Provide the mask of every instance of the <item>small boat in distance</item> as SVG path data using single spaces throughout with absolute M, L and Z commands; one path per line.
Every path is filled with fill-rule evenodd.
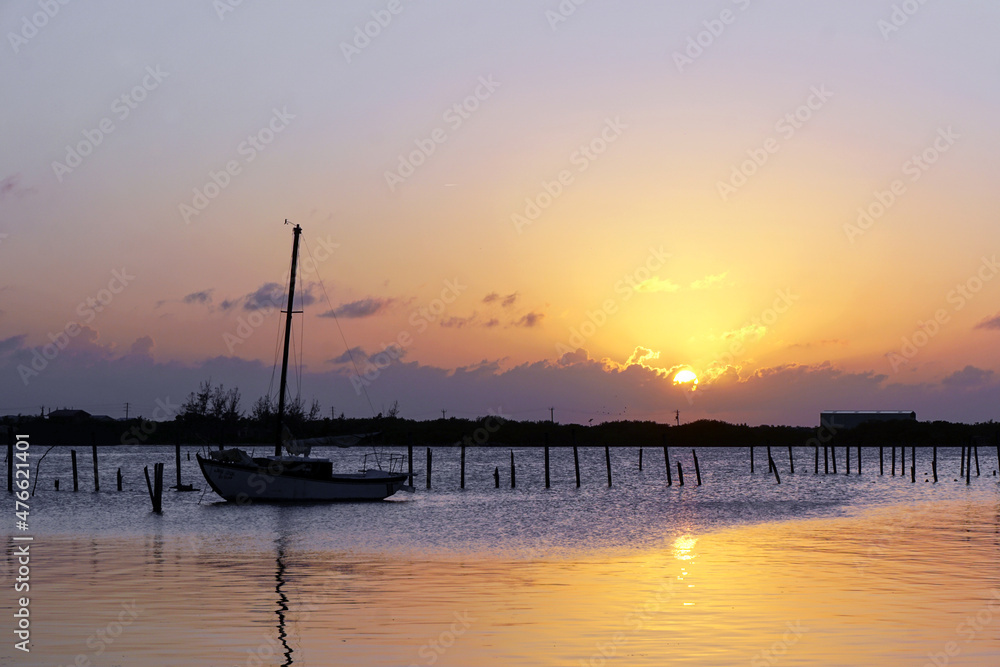
M 243 504 L 254 502 L 305 502 L 382 500 L 401 490 L 413 491 L 413 487 L 407 485 L 407 476 L 402 470 L 402 456 L 390 456 L 387 460 L 389 470 L 382 469 L 382 456 L 365 457 L 362 469 L 356 473 L 333 473 L 331 459 L 309 457 L 311 446 L 319 444 L 349 446 L 363 440 L 358 436 L 343 436 L 295 441 L 287 438 L 288 432 L 284 424 L 289 348 L 299 240 L 302 228 L 296 224 L 293 229 L 294 237 L 284 335 L 284 343 L 277 412 L 277 427 L 274 456 L 253 457 L 243 449 L 235 448 L 210 452 L 208 457 L 196 456 L 202 472 L 213 491 L 226 500 Z M 368 469 L 369 457 L 375 461 L 376 468 Z

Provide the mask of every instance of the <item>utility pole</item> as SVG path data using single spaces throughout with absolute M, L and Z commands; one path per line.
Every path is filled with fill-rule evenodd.
M 679 416 L 679 410 L 675 410 L 675 415 L 676 425 L 678 426 L 680 425 Z
M 554 425 L 554 407 L 550 407 L 550 423 L 553 423 Z
M 129 402 L 125 402 L 125 417 L 126 421 L 128 420 L 129 410 Z
M 441 410 L 442 414 L 442 418 L 443 420 L 446 419 L 446 410 Z

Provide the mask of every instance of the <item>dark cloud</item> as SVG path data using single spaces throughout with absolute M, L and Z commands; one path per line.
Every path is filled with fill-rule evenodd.
M 967 365 L 964 369 L 955 372 L 945 377 L 942 381 L 943 385 L 951 387 L 976 387 L 987 383 L 994 374 L 992 370 L 977 368 L 971 365 Z
M 328 363 L 337 364 L 343 364 L 364 360 L 366 360 L 369 356 L 362 347 L 353 347 L 338 356 L 328 360 Z
M 319 316 L 324 317 L 362 318 L 373 316 L 385 310 L 395 302 L 395 299 L 389 298 L 371 297 L 344 304 L 342 304 L 333 310 L 324 312 Z
M 501 302 L 501 307 L 508 308 L 514 305 L 518 297 L 518 293 L 515 292 L 504 297 Z
M 538 325 L 544 317 L 544 313 L 537 313 L 532 311 L 517 320 L 512 322 L 513 326 L 531 328 Z
M 500 295 L 495 292 L 491 292 L 485 296 L 482 300 L 482 302 L 487 304 L 492 303 L 500 299 Z
M 1000 330 L 1000 312 L 999 314 L 987 318 L 975 325 L 974 329 L 995 330 Z
M 151 336 L 147 335 L 138 338 L 134 341 L 131 347 L 131 353 L 146 356 L 150 356 L 155 344 L 154 340 Z
M 281 308 L 287 305 L 287 296 L 282 285 L 272 282 L 264 284 L 256 290 L 242 299 L 243 310 L 252 311 L 274 308 Z M 304 288 L 296 290 L 296 307 L 312 305 L 317 300 L 313 292 L 315 284 L 308 284 Z M 232 301 L 226 300 L 221 303 L 222 310 L 227 310 L 233 306 Z
M 441 327 L 450 328 L 461 328 L 473 325 L 477 323 L 477 314 L 474 312 L 471 316 L 465 317 L 451 317 L 444 319 L 439 323 Z
M 202 291 L 191 293 L 183 297 L 182 301 L 186 304 L 208 304 L 212 302 L 212 295 L 213 289 L 208 289 Z
M 26 339 L 26 334 L 20 334 L 0 340 L 0 355 L 4 355 L 19 349 L 22 347 Z

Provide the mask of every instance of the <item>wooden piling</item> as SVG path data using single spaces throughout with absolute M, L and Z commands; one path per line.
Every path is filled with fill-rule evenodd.
M 770 473 L 774 465 L 772 458 L 770 445 L 767 445 L 766 449 L 767 451 L 767 455 L 769 467 L 768 472 Z
M 769 462 L 769 466 L 775 477 L 778 485 L 780 482 L 780 477 L 778 472 L 777 467 L 773 461 L 769 452 L 768 456 Z
M 410 441 L 407 448 L 408 468 L 408 485 L 412 487 L 414 474 L 413 469 L 413 452 L 412 437 L 409 438 Z
M 692 450 L 692 454 L 696 473 L 697 483 L 697 487 L 702 485 L 700 473 L 700 469 L 698 459 L 695 450 Z
M 144 466 L 144 473 L 151 502 L 154 513 L 162 513 L 162 463 L 158 463 L 154 465 L 154 473 L 155 485 L 151 482 L 149 474 L 148 466 Z
M 672 486 L 672 469 L 670 464 L 669 451 L 668 445 L 664 444 L 663 447 L 664 452 L 666 473 L 668 486 Z M 664 441 L 666 439 L 664 435 Z
M 891 476 L 895 477 L 896 463 L 896 448 L 893 444 L 891 454 Z
M 427 461 L 426 468 L 426 489 L 431 489 L 432 481 L 432 450 L 428 447 L 426 451 L 426 457 Z
M 976 476 L 979 477 L 980 475 L 980 466 L 978 456 L 978 446 L 973 444 L 973 453 L 975 461 L 977 471 Z
M 829 447 L 824 444 L 824 474 L 829 474 Z
M 465 471 L 466 453 L 466 449 L 465 445 L 462 445 L 460 455 L 460 488 L 464 490 L 465 486 Z
M 967 459 L 965 462 L 966 483 L 968 486 L 971 482 L 971 445 L 966 448 L 966 455 Z
M 832 470 L 833 474 L 837 474 L 836 451 L 835 446 L 830 446 L 830 454 L 832 462 Z
M 751 444 L 750 449 L 750 471 L 752 475 L 755 471 L 754 452 L 754 448 Z
M 845 446 L 845 476 L 850 476 L 850 463 L 851 465 L 850 456 L 850 445 Z
M 612 485 L 612 475 L 610 453 L 609 447 L 606 443 L 605 447 L 606 461 L 607 475 L 608 487 L 610 488 Z
M 959 478 L 965 476 L 965 469 L 966 449 L 965 445 L 962 445 L 960 455 L 960 473 Z
M 514 455 L 512 450 L 510 450 L 510 467 L 511 475 L 510 473 L 511 485 L 511 489 L 516 489 L 516 471 L 515 466 Z
M 117 491 L 123 491 L 123 478 L 121 468 L 118 468 L 116 477 L 117 481 Z
M 643 449 L 644 448 L 640 447 L 639 452 L 639 471 L 641 472 L 643 469 Z
M 932 455 L 932 466 L 933 480 L 935 484 L 938 482 L 937 465 L 937 449 L 934 445 Z
M 493 476 L 494 476 L 495 488 L 499 490 L 500 475 L 498 466 L 495 468 Z
M 905 476 L 906 468 L 906 450 L 905 446 L 901 446 L 900 449 L 901 476 Z
M 574 444 L 573 449 L 576 483 L 576 487 L 580 488 L 581 484 L 580 473 L 580 467 L 579 463 L 578 448 Z
M 861 447 L 859 444 L 857 447 L 857 474 L 860 476 L 862 473 L 862 462 Z
M 73 484 L 73 488 L 74 492 L 78 491 L 78 477 L 77 458 L 75 450 L 71 450 L 71 460 L 72 468 Z
M 54 481 L 54 488 L 58 493 L 59 487 L 59 481 L 60 480 L 56 479 Z
M 98 457 L 96 441 L 96 436 L 92 431 L 91 435 L 92 445 L 92 452 L 94 475 L 94 482 L 95 492 L 99 492 L 100 487 L 99 484 Z
M 677 464 L 678 477 L 679 481 L 679 486 L 684 486 L 683 473 L 680 461 L 678 461 Z
M 819 453 L 819 446 L 818 444 L 814 446 L 815 454 L 814 475 L 818 475 Z
M 915 446 L 911 446 L 911 482 L 915 484 L 915 473 L 916 463 Z
M 181 465 L 180 446 L 179 442 L 175 442 L 175 453 L 176 475 L 176 487 L 178 491 L 181 490 L 182 485 L 181 470 Z
M 879 450 L 880 476 L 884 475 L 884 446 L 879 445 Z
M 790 474 L 794 474 L 794 469 L 793 450 L 792 446 L 788 446 L 788 450 L 790 467 Z

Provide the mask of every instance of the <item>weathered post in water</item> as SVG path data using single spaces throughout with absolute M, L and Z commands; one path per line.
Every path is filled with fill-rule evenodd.
M 814 446 L 815 459 L 814 468 L 814 475 L 818 475 L 819 453 L 819 446 L 818 444 Z
M 640 447 L 639 452 L 639 471 L 641 472 L 643 469 L 643 449 L 644 448 Z
M 432 450 L 428 446 L 426 454 L 427 461 L 426 468 L 426 489 L 431 489 L 432 479 Z
M 971 482 L 971 445 L 966 448 L 966 455 L 967 459 L 965 462 L 966 483 L 968 486 Z
M 664 452 L 666 473 L 668 486 L 672 486 L 672 471 L 670 463 L 669 452 L 668 445 L 664 444 L 663 447 Z M 664 435 L 663 439 L 665 444 L 666 439 Z
M 755 471 L 754 450 L 754 446 L 750 445 L 750 471 L 752 475 Z
M 605 447 L 606 461 L 607 475 L 608 487 L 610 488 L 612 485 L 612 472 L 611 467 L 610 452 L 609 447 L 606 443 Z
M 901 446 L 900 449 L 901 476 L 905 476 L 906 468 L 906 450 L 905 446 Z
M 780 484 L 780 477 L 776 465 L 773 461 L 769 451 L 768 455 L 770 470 L 773 472 L 777 482 L 777 484 Z
M 850 476 L 850 446 L 845 446 L 845 476 Z
M 121 468 L 118 468 L 116 477 L 117 481 L 117 491 L 123 491 L 123 479 L 122 475 Z
M 829 474 L 829 447 L 826 445 L 824 445 L 824 474 Z
M 162 513 L 162 507 L 161 503 L 162 499 L 162 463 L 154 464 L 154 473 L 155 485 L 150 480 L 148 466 L 144 466 L 144 473 L 151 502 L 154 513 Z
M 680 461 L 678 461 L 677 464 L 678 477 L 679 481 L 679 486 L 683 486 L 684 484 L 683 473 Z
M 464 490 L 465 486 L 465 466 L 466 448 L 464 444 L 461 447 L 460 460 L 461 458 L 460 467 L 460 488 Z
M 175 442 L 175 453 L 176 475 L 176 487 L 178 491 L 181 490 L 182 485 L 181 470 L 181 465 L 180 446 L 179 442 Z
M 94 482 L 95 492 L 99 492 L 99 482 L 98 459 L 96 440 L 96 436 L 94 432 L 91 433 L 92 447 L 92 452 L 94 475 Z
M 857 447 L 857 474 L 860 476 L 862 473 L 861 469 L 862 463 L 861 447 L 859 444 Z
M 960 462 L 960 473 L 959 478 L 963 477 L 965 474 L 965 469 L 966 449 L 965 445 L 961 445 Z
M 412 487 L 413 485 L 413 454 L 412 435 L 408 437 L 410 441 L 407 448 L 408 468 L 408 485 Z
M 771 454 L 771 450 L 770 445 L 767 445 L 767 454 L 769 466 L 768 472 L 771 472 L 771 470 L 774 465 Z
M 938 482 L 937 465 L 937 449 L 934 445 L 932 455 L 932 464 L 933 480 L 935 484 Z
M 830 452 L 832 463 L 832 470 L 833 474 L 837 474 L 836 451 L 835 445 L 830 447 Z
M 581 484 L 580 473 L 580 469 L 578 453 L 578 448 L 574 443 L 573 447 L 574 463 L 575 469 L 576 487 L 580 488 Z
M 896 448 L 893 444 L 891 454 L 891 476 L 895 477 L 896 463 Z
M 980 466 L 978 456 L 978 445 L 973 445 L 973 453 L 975 461 L 977 471 L 976 476 L 979 477 L 980 475 Z
M 788 446 L 789 459 L 790 467 L 790 474 L 794 474 L 794 469 L 793 450 L 792 446 Z
M 884 475 L 884 447 L 880 445 L 879 448 L 880 476 Z
M 499 489 L 500 478 L 499 469 L 498 467 L 495 467 L 494 474 L 493 473 L 495 485 L 495 489 Z
M 78 491 L 78 477 L 77 458 L 75 450 L 71 450 L 71 458 L 73 481 L 73 488 L 74 492 Z
M 512 449 L 510 452 L 510 471 L 511 489 L 516 488 L 516 474 L 514 456 Z
M 911 482 L 915 483 L 915 469 L 916 465 L 915 446 L 911 446 Z
M 695 450 L 692 450 L 692 454 L 694 462 L 695 470 L 696 470 L 697 486 L 701 486 L 702 482 L 701 483 L 700 469 L 698 459 Z

